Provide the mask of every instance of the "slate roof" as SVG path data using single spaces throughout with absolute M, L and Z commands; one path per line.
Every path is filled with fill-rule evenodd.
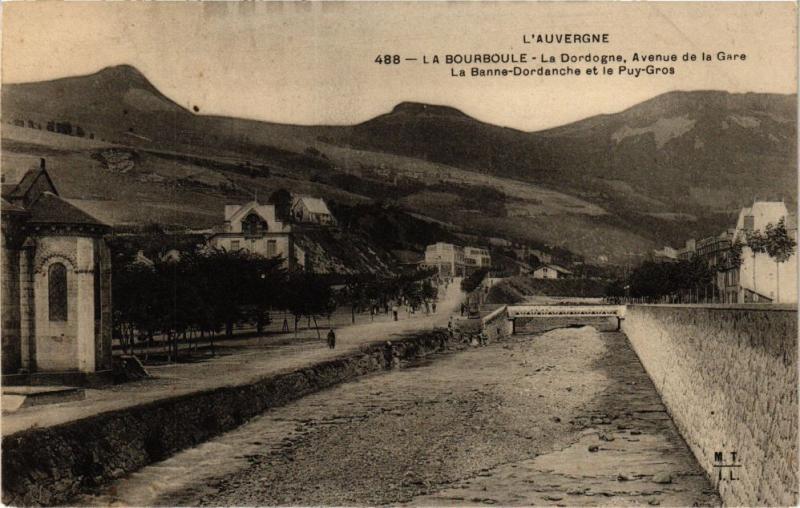
M 326 204 L 322 198 L 311 197 L 307 196 L 300 196 L 296 199 L 303 203 L 307 210 L 311 213 L 317 214 L 332 215 Z
M 572 272 L 558 265 L 552 264 L 543 264 L 539 266 L 533 271 L 535 271 L 541 268 L 546 267 L 558 272 L 566 274 L 572 274 Z
M 3 182 L 0 186 L 2 197 L 10 197 L 10 193 L 11 195 L 17 187 L 17 183 L 9 183 Z
M 41 176 L 47 179 L 51 187 L 57 193 L 56 188 L 45 168 L 35 168 L 37 169 L 32 169 L 26 172 L 23 177 L 13 190 L 12 190 L 6 195 L 11 198 L 24 198 L 37 179 Z
M 32 224 L 84 225 L 89 225 L 110 227 L 72 204 L 49 192 L 45 192 L 40 196 L 38 200 L 29 207 L 30 215 L 27 223 Z
M 0 198 L 1 203 L 0 210 L 3 214 L 10 213 L 23 214 L 28 212 L 22 207 L 12 203 L 3 198 Z

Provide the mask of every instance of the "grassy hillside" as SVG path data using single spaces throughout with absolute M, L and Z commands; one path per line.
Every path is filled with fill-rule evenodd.
M 499 304 L 513 304 L 525 302 L 536 296 L 571 297 L 579 297 L 596 298 L 605 296 L 606 281 L 589 279 L 535 279 L 529 276 L 513 276 L 505 279 L 491 287 L 486 303 Z
M 389 113 L 355 126 L 340 127 L 283 125 L 242 119 L 206 116 L 191 106 L 183 107 L 161 94 L 141 73 L 129 66 L 116 66 L 91 75 L 2 87 L 3 173 L 18 171 L 46 156 L 63 193 L 102 218 L 116 224 L 160 223 L 205 228 L 218 222 L 224 204 L 265 196 L 278 188 L 320 196 L 346 206 L 380 202 L 453 232 L 561 247 L 584 256 L 589 262 L 605 257 L 621 264 L 631 252 L 643 252 L 665 243 L 679 245 L 688 237 L 715 234 L 730 224 L 735 213 L 755 197 L 796 200 L 796 97 L 766 94 L 730 94 L 722 92 L 676 92 L 662 95 L 619 113 L 602 115 L 547 131 L 530 133 L 483 123 L 449 107 L 402 102 Z M 63 131 L 68 128 L 72 135 L 47 133 L 48 124 Z

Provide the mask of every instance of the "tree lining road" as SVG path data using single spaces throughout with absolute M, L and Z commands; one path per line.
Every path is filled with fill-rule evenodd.
M 269 375 L 296 370 L 345 354 L 358 351 L 362 346 L 379 341 L 392 340 L 401 336 L 446 325 L 451 313 L 456 312 L 464 296 L 456 281 L 451 283 L 441 299 L 436 314 L 417 314 L 413 317 L 398 321 L 379 321 L 342 327 L 337 330 L 337 347 L 333 350 L 328 349 L 324 340 L 310 343 L 306 339 L 299 345 L 291 343 L 276 347 L 270 345 L 270 340 L 257 337 L 231 341 L 225 344 L 237 346 L 232 352 L 203 362 L 172 364 L 148 367 L 153 378 L 113 386 L 100 390 L 87 389 L 85 400 L 26 408 L 14 413 L 3 415 L 2 435 L 6 436 L 33 426 L 44 427 L 87 417 L 102 412 L 126 408 L 157 400 L 225 386 L 234 386 L 252 383 Z

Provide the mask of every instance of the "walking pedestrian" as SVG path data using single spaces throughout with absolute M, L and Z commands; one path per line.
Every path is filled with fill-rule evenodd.
M 336 337 L 334 332 L 332 328 L 331 328 L 327 335 L 327 342 L 328 346 L 330 349 L 334 349 L 336 344 Z
M 432 310 L 435 315 L 436 311 L 437 306 L 435 301 L 433 301 L 432 304 Z
M 396 304 L 392 306 L 393 319 L 394 321 L 398 321 L 398 307 Z

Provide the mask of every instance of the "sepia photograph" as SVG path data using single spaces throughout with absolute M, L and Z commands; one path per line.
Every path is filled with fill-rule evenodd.
M 5 1 L 1 6 L 0 100 L 2 413 L 1 498 L 4 506 L 333 506 L 471 507 L 476 506 L 797 506 L 800 501 L 798 438 L 798 4 L 794 2 L 464 2 L 70 1 Z

